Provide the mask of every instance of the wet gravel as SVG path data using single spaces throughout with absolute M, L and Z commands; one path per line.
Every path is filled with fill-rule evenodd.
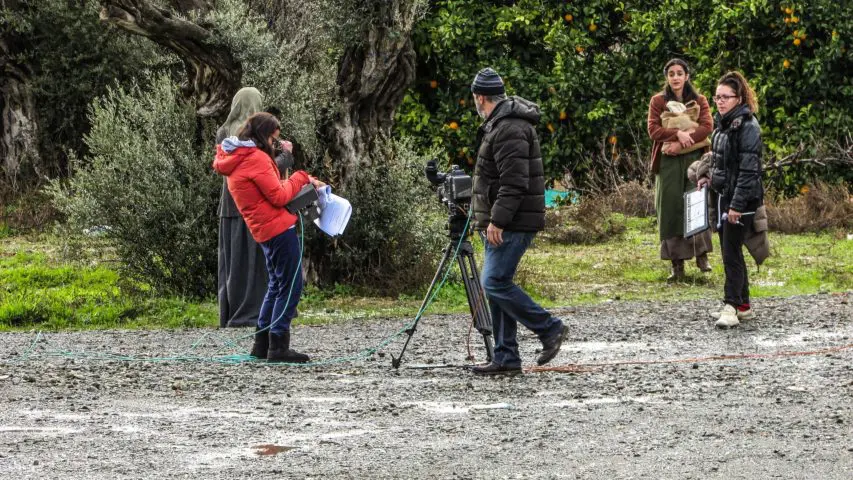
M 0 334 L 0 471 L 3 478 L 115 479 L 120 478 L 589 478 L 593 479 L 662 478 L 682 479 L 783 478 L 850 479 L 853 472 L 853 293 L 758 300 L 758 318 L 728 331 L 716 330 L 705 313 L 717 305 L 709 300 L 662 304 L 621 302 L 557 310 L 571 328 L 570 336 L 553 365 L 567 371 L 529 372 L 513 378 L 478 378 L 465 371 L 468 327 L 463 316 L 425 317 L 399 370 L 392 369 L 390 354 L 399 352 L 403 339 L 359 361 L 307 368 L 275 367 L 258 363 L 229 364 L 182 361 L 155 362 L 114 360 L 107 353 L 144 358 L 180 356 L 222 357 L 248 348 L 248 338 L 232 349 L 225 340 L 247 331 L 185 331 L 48 333 L 35 343 L 35 333 Z M 297 328 L 296 346 L 320 359 L 353 354 L 400 328 L 403 319 L 386 319 Z M 532 366 L 539 342 L 524 330 L 520 339 L 524 360 Z M 770 354 L 780 352 L 820 352 L 806 355 L 702 359 L 719 355 Z M 480 361 L 483 349 L 475 335 L 469 344 Z

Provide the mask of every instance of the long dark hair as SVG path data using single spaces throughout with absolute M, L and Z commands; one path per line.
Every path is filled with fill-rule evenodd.
M 745 78 L 739 71 L 730 71 L 721 77 L 718 82 L 718 85 L 725 85 L 732 89 L 742 103 L 749 106 L 753 114 L 758 113 L 758 108 L 757 97 Z
M 678 58 L 673 58 L 667 62 L 663 70 L 664 76 L 665 77 L 663 94 L 666 101 L 679 100 L 671 88 L 667 79 L 668 72 L 671 67 L 675 65 L 681 66 L 684 70 L 685 74 L 690 75 L 690 68 L 686 61 Z M 697 100 L 699 93 L 692 84 L 689 78 L 684 84 L 681 102 L 686 103 L 693 100 Z
M 237 135 L 240 141 L 252 140 L 258 148 L 268 154 L 272 159 L 274 156 L 274 147 L 269 144 L 269 138 L 276 130 L 280 130 L 280 122 L 273 114 L 263 112 L 253 114 L 249 117 L 239 131 Z

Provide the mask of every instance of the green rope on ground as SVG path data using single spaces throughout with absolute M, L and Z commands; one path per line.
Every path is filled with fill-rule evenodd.
M 419 310 L 414 318 L 397 331 L 374 345 L 353 354 L 319 361 L 298 364 L 281 362 L 273 363 L 244 354 L 237 354 L 208 357 L 188 354 L 196 349 L 206 339 L 211 336 L 211 332 L 206 333 L 193 342 L 182 355 L 155 357 L 144 357 L 98 352 L 76 352 L 57 350 L 46 352 L 39 356 L 92 360 L 110 361 L 163 363 L 168 362 L 189 362 L 227 364 L 257 363 L 271 366 L 304 367 L 315 367 L 352 362 L 373 355 L 405 333 L 416 324 L 430 306 L 448 278 L 463 242 L 467 234 L 473 210 L 469 210 L 468 217 L 462 234 L 454 250 L 452 258 L 446 263 L 445 272 L 440 282 Z M 257 332 L 268 330 L 283 317 L 285 308 L 276 320 L 263 329 L 231 339 L 226 339 L 219 349 L 229 348 L 233 350 L 239 348 L 239 341 L 254 337 Z M 300 258 L 286 303 L 289 304 L 296 278 L 301 272 L 302 257 L 304 252 L 304 229 L 301 214 L 299 218 L 300 232 Z M 19 359 L 9 360 L 0 360 L 0 363 L 11 362 L 22 362 L 30 359 L 37 344 L 42 337 L 42 331 L 38 331 L 36 337 L 25 352 Z

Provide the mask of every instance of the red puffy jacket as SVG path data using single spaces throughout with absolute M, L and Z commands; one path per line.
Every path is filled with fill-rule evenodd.
M 283 208 L 309 181 L 308 173 L 301 171 L 297 171 L 287 179 L 281 181 L 279 171 L 273 160 L 263 151 L 255 147 L 240 147 L 228 154 L 218 144 L 216 157 L 213 163 L 214 170 L 227 178 L 227 186 L 255 241 L 259 243 L 265 242 L 287 230 L 296 223 L 297 217 Z

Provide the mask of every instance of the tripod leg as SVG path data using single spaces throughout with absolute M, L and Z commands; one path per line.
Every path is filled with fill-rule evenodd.
M 491 314 L 480 282 L 479 274 L 473 252 L 473 247 L 467 240 L 462 246 L 460 253 L 457 258 L 462 275 L 467 298 L 472 316 L 473 325 L 483 337 L 488 361 L 493 360 L 492 324 Z
M 432 295 L 441 274 L 447 264 L 453 255 L 454 247 L 452 242 L 445 248 L 443 257 L 439 264 L 433 279 L 432 280 L 425 295 L 414 323 L 406 332 L 408 336 L 398 358 L 392 355 L 392 365 L 395 369 L 399 368 L 404 354 L 415 332 L 424 310 Z

